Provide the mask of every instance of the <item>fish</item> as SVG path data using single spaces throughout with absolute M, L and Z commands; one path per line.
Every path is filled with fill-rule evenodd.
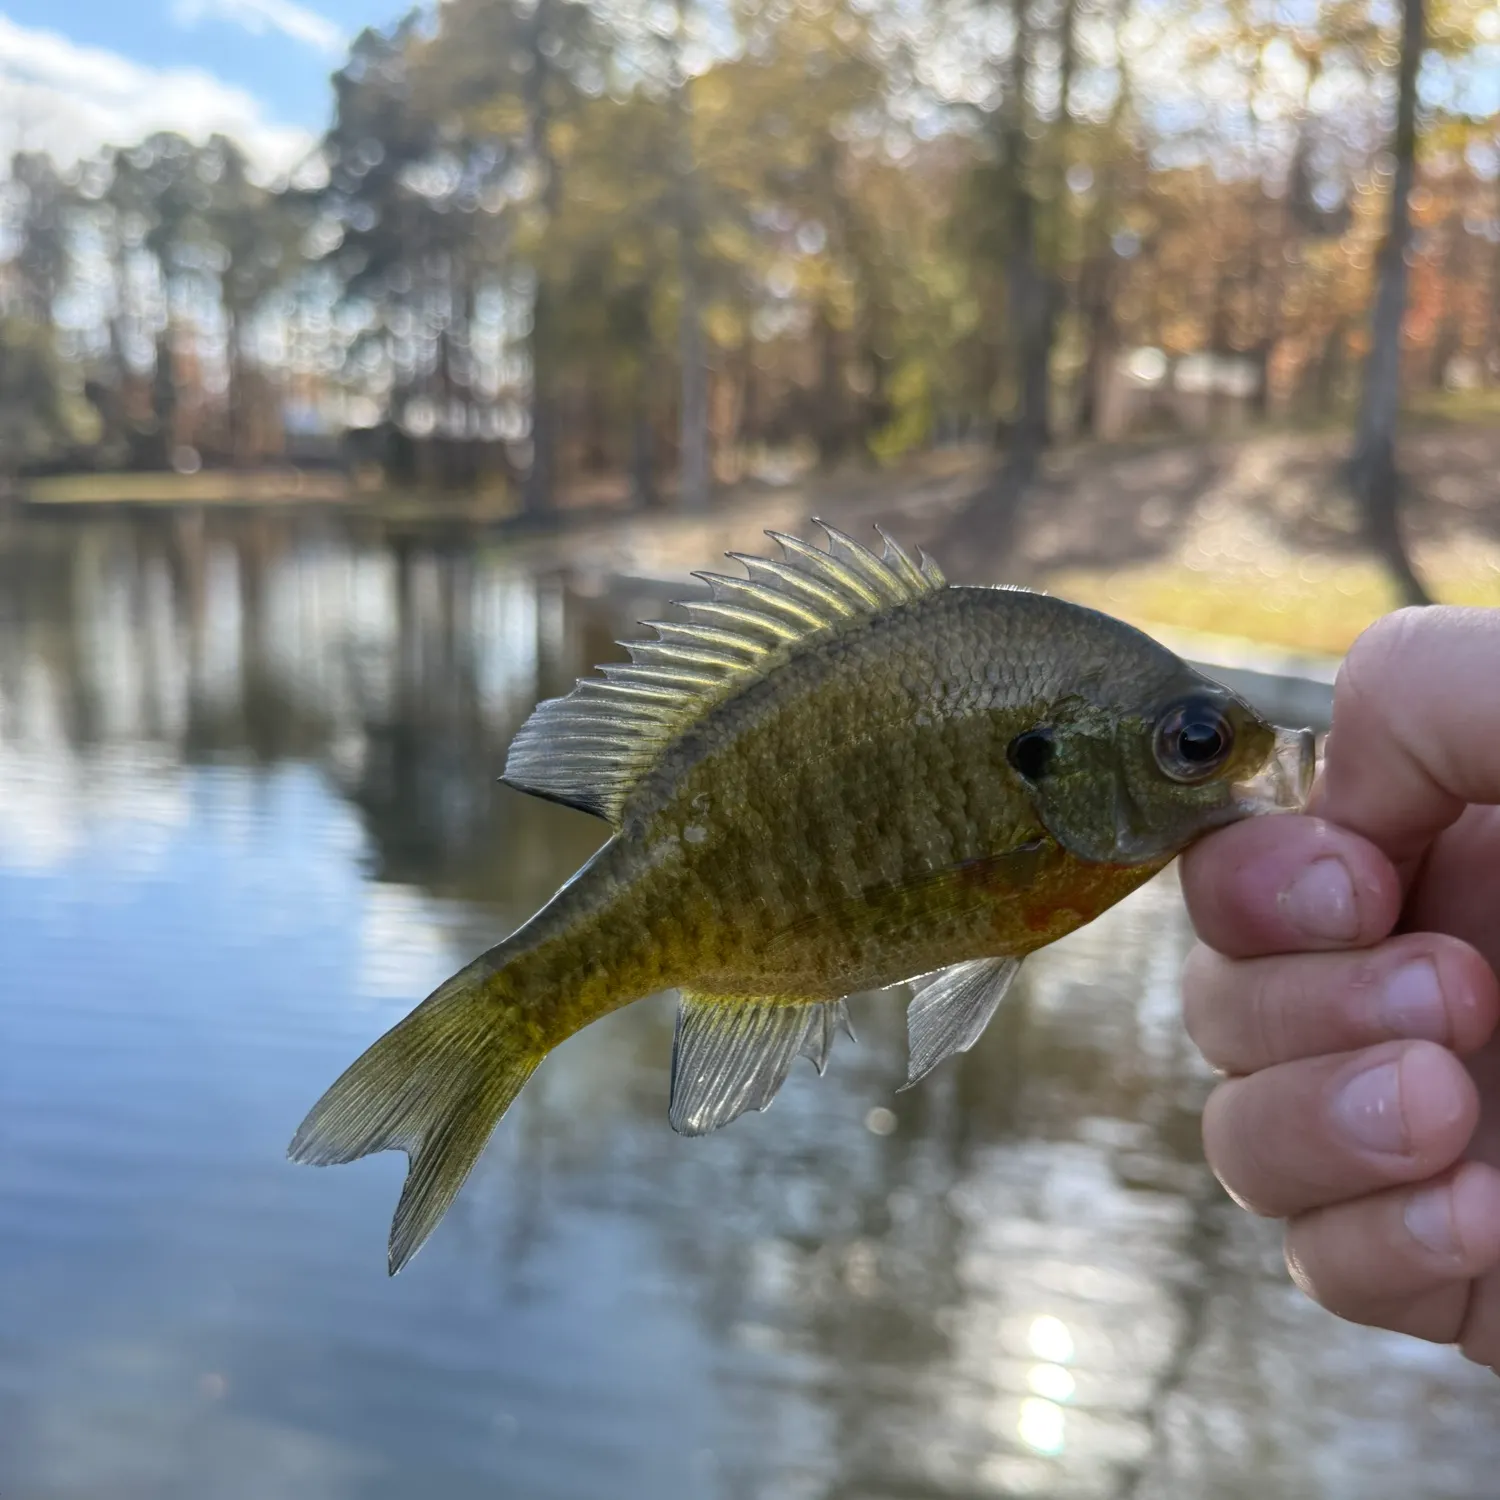
M 686 618 L 642 623 L 655 634 L 532 713 L 509 746 L 502 782 L 605 820 L 612 836 L 533 918 L 446 981 L 359 1057 L 313 1106 L 288 1147 L 293 1161 L 327 1166 L 393 1148 L 409 1163 L 387 1246 L 390 1275 L 406 1265 L 450 1206 L 498 1122 L 547 1053 L 591 1022 L 648 994 L 679 991 L 667 1118 L 678 1133 L 698 1137 L 771 1103 L 799 1056 L 823 1073 L 852 996 L 909 982 L 907 1087 L 979 1039 L 1026 956 L 1099 916 L 1207 831 L 1249 815 L 1302 807 L 1313 775 L 1313 734 L 1278 727 L 1145 633 L 1100 611 L 1019 587 L 953 586 L 925 553 L 914 558 L 878 528 L 880 553 L 820 521 L 827 546 L 772 530 L 778 557 L 729 553 L 744 575 L 700 573 L 709 597 L 679 605 Z

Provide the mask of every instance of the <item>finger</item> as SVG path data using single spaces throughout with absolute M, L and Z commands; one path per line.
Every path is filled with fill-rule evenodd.
M 1463 1055 L 1485 1044 L 1500 1019 L 1500 983 L 1485 960 L 1466 944 L 1444 935 L 1424 933 L 1390 939 L 1374 949 L 1229 960 L 1201 945 L 1190 952 L 1183 974 L 1184 1019 L 1190 1036 L 1209 1063 L 1231 1074 L 1246 1074 L 1293 1060 L 1360 1049 L 1393 1039 L 1423 1039 L 1440 1043 Z
M 1500 968 L 1500 925 L 1495 921 L 1500 902 L 1500 863 L 1496 863 L 1500 842 L 1500 807 L 1475 805 L 1467 808 L 1458 821 L 1442 833 L 1423 858 L 1420 878 L 1403 910 L 1401 923 L 1410 930 L 1443 931 L 1472 943 L 1493 967 Z
M 1286 1237 L 1286 1261 L 1296 1284 L 1331 1312 L 1351 1321 L 1386 1327 L 1440 1342 L 1457 1342 L 1463 1334 L 1471 1281 L 1500 1265 L 1500 1170 L 1471 1162 L 1416 1187 L 1391 1190 L 1298 1216 L 1289 1224 Z
M 1438 833 L 1455 821 L 1467 803 L 1500 803 L 1500 610 L 1435 607 L 1400 611 L 1377 622 L 1354 643 L 1338 675 L 1324 766 L 1313 799 L 1317 813 L 1368 838 L 1399 864 L 1417 857 Z
M 1466 1148 L 1478 1116 L 1477 1094 L 1467 1070 L 1451 1052 L 1428 1041 L 1385 1044 L 1359 1052 L 1287 1062 L 1220 1085 L 1208 1099 L 1203 1116 L 1203 1138 L 1208 1160 L 1225 1188 L 1243 1205 L 1266 1216 L 1284 1217 L 1360 1197 L 1392 1186 L 1420 1181 L 1450 1166 Z
M 1368 841 L 1319 819 L 1290 815 L 1244 820 L 1206 837 L 1184 855 L 1180 877 L 1192 923 L 1203 941 L 1220 952 L 1237 958 L 1319 949 L 1364 947 L 1388 935 L 1400 910 L 1400 881 L 1390 861 Z
M 1481 1277 L 1474 1283 L 1457 1340 L 1466 1356 L 1477 1363 L 1490 1367 L 1500 1374 L 1500 1270 L 1492 1270 L 1489 1274 Z

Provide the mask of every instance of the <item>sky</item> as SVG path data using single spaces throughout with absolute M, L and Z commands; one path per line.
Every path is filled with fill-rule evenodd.
M 402 0 L 63 0 L 0 0 L 0 160 L 16 149 L 46 149 L 65 162 L 106 143 L 129 145 L 154 129 L 176 129 L 198 140 L 218 129 L 239 139 L 265 176 L 293 167 L 327 123 L 331 97 L 327 78 L 342 58 L 347 40 L 365 25 L 386 23 L 407 7 Z
M 219 130 L 241 142 L 262 178 L 270 179 L 301 161 L 327 123 L 331 100 L 328 76 L 344 55 L 348 40 L 363 26 L 392 22 L 413 0 L 62 0 L 0 0 L 0 171 L 16 149 L 46 149 L 64 164 L 105 144 L 133 144 L 155 129 L 175 129 L 197 140 Z M 1431 57 L 1423 79 L 1428 102 L 1466 103 L 1480 112 L 1500 101 L 1500 21 L 1499 8 L 1481 15 L 1479 35 L 1489 45 L 1457 71 Z M 1159 27 L 1158 43 L 1142 48 L 1135 67 L 1151 71 L 1159 108 L 1169 108 L 1187 80 L 1170 54 L 1171 33 Z M 1137 8 L 1137 22 L 1173 14 L 1172 0 L 1158 0 L 1156 5 Z M 1201 114 L 1208 106 L 1201 88 L 1188 81 L 1183 107 Z M 1294 69 L 1294 95 L 1301 98 L 1301 69 Z

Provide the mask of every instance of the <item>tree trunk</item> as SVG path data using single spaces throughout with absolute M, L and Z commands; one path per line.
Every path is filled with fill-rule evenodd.
M 679 507 L 690 512 L 707 508 L 710 487 L 708 372 L 702 320 L 702 270 L 700 252 L 701 231 L 692 125 L 692 102 L 681 60 L 686 31 L 686 0 L 678 0 L 676 46 L 672 97 L 681 296 L 679 339 L 681 382 L 679 421 Z
M 697 511 L 707 508 L 709 489 L 708 377 L 702 321 L 701 292 L 695 243 L 684 233 L 681 243 L 681 302 L 679 340 L 681 368 L 681 393 L 679 419 L 679 504 L 684 510 Z
M 1081 273 L 1079 300 L 1081 318 L 1085 329 L 1085 354 L 1074 403 L 1074 429 L 1076 433 L 1096 438 L 1100 436 L 1101 395 L 1118 342 L 1113 313 L 1113 253 L 1107 245 Z
M 1417 81 L 1425 40 L 1424 0 L 1403 0 L 1397 117 L 1392 147 L 1395 163 L 1387 232 L 1378 257 L 1378 281 L 1371 322 L 1371 345 L 1365 367 L 1363 391 L 1347 477 L 1362 511 L 1368 541 L 1388 568 L 1406 604 L 1430 604 L 1431 599 L 1413 567 L 1401 529 L 1399 511 L 1401 485 L 1395 457 L 1395 436 L 1400 402 L 1400 344 L 1407 289 L 1407 255 L 1411 240 L 1409 198 L 1415 172 Z
M 1337 403 L 1343 378 L 1345 360 L 1346 328 L 1342 319 L 1330 326 L 1325 336 L 1320 353 L 1313 367 L 1312 397 L 1315 411 L 1320 415 L 1327 415 L 1332 412 Z
M 638 509 L 650 509 L 657 504 L 654 462 L 655 435 L 648 402 L 643 390 L 637 395 L 631 419 L 631 446 L 630 465 L 632 502 Z
M 1440 292 L 1442 307 L 1434 340 L 1429 375 L 1430 387 L 1437 392 L 1445 389 L 1451 361 L 1464 349 L 1464 292 L 1469 283 L 1471 272 L 1469 248 L 1470 240 L 1465 230 L 1463 213 L 1457 209 L 1449 216 L 1446 226 L 1446 246 Z
M 241 409 L 245 388 L 242 376 L 239 342 L 239 321 L 234 309 L 228 306 L 226 301 L 225 309 L 226 327 L 226 382 L 225 433 L 228 463 L 231 468 L 237 467 L 242 457 L 244 423 Z
M 554 502 L 557 432 L 557 402 L 554 390 L 553 357 L 554 331 L 553 294 L 539 268 L 535 286 L 531 335 L 531 401 L 530 424 L 531 459 L 522 488 L 522 508 L 525 515 L 535 518 L 550 512 Z
M 1026 126 L 1031 36 L 1027 0 L 1014 0 L 1015 35 L 1013 40 L 1004 142 L 1009 192 L 1011 245 L 1005 268 L 1009 319 L 1014 343 L 1015 403 L 1008 459 L 999 478 L 994 500 L 1012 513 L 1033 481 L 1050 435 L 1050 360 L 1056 316 L 1056 289 L 1039 262 L 1037 205 L 1030 178 L 1031 164 Z
M 1462 347 L 1462 336 L 1457 314 L 1445 314 L 1439 324 L 1433 345 L 1428 379 L 1432 390 L 1440 392 L 1446 388 L 1449 366 Z M 1448 300 L 1453 300 L 1453 294 L 1457 289 L 1452 281 L 1448 280 Z
M 847 453 L 847 430 L 843 412 L 842 367 L 839 336 L 825 303 L 820 303 L 816 316 L 816 332 L 819 370 L 817 395 L 814 409 L 815 439 L 820 467 L 826 470 L 834 469 Z
M 1225 394 L 1219 375 L 1220 358 L 1229 347 L 1229 290 L 1232 282 L 1239 279 L 1233 263 L 1227 260 L 1220 263 L 1215 276 L 1208 337 L 1208 348 L 1212 362 L 1204 410 L 1204 419 L 1210 432 L 1217 432 L 1223 425 Z
M 153 425 L 153 439 L 148 466 L 164 469 L 171 467 L 176 441 L 178 418 L 179 395 L 174 364 L 173 336 L 170 321 L 167 329 L 158 335 L 156 342 L 156 357 L 151 390 Z
M 1008 466 L 1012 471 L 1011 480 L 1018 495 L 1032 483 L 1050 436 L 1050 361 L 1056 313 L 1055 287 L 1025 253 L 1014 256 L 1008 272 L 1009 297 L 1014 310 L 1018 355 L 1018 397 Z
M 1485 364 L 1486 384 L 1495 384 L 1500 376 L 1500 242 L 1497 242 L 1491 265 L 1490 282 L 1490 323 L 1488 347 L 1485 351 Z
M 545 252 L 537 257 L 531 336 L 531 406 L 530 421 L 531 461 L 522 489 L 522 511 L 533 519 L 553 509 L 559 423 L 554 360 L 556 325 L 553 289 L 548 284 Z M 542 203 L 546 230 L 552 230 L 561 200 L 560 170 L 553 154 L 548 86 L 553 63 L 544 41 L 551 0 L 537 0 L 531 17 L 528 38 L 531 65 L 526 78 L 526 100 L 531 151 L 542 178 Z
M 1110 378 L 1120 339 L 1114 315 L 1119 263 L 1111 232 L 1122 187 L 1118 170 L 1104 170 L 1102 181 L 1095 182 L 1095 197 L 1084 239 L 1090 258 L 1081 271 L 1079 292 L 1082 317 L 1087 331 L 1086 353 L 1075 409 L 1075 432 L 1098 438 L 1105 381 Z M 1122 35 L 1131 15 L 1131 0 L 1118 0 L 1114 10 L 1115 50 L 1122 60 L 1117 92 L 1107 124 L 1106 139 L 1121 140 L 1131 105 L 1130 78 L 1122 63 L 1125 51 Z

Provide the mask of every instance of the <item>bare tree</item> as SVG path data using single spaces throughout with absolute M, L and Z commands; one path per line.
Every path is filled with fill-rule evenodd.
M 1347 469 L 1349 483 L 1360 506 L 1367 537 L 1392 574 L 1405 603 L 1422 604 L 1433 602 L 1411 562 L 1399 520 L 1401 481 L 1396 461 L 1395 439 L 1400 397 L 1400 342 L 1407 297 L 1407 260 L 1412 238 L 1409 198 L 1414 179 L 1417 133 L 1417 80 L 1425 44 L 1424 0 L 1403 0 L 1396 123 L 1391 147 L 1394 169 L 1387 231 L 1378 258 L 1378 280 L 1371 321 L 1371 337 L 1353 450 Z
M 671 100 L 674 126 L 675 180 L 681 298 L 679 336 L 681 375 L 679 427 L 679 504 L 684 510 L 697 511 L 707 507 L 710 484 L 708 417 L 708 374 L 702 318 L 703 274 L 701 251 L 701 213 L 692 127 L 692 102 L 685 62 L 687 30 L 687 0 L 678 0 Z
M 530 345 L 532 386 L 530 419 L 531 461 L 522 486 L 523 513 L 534 518 L 548 513 L 553 507 L 559 420 L 555 365 L 557 307 L 548 267 L 540 263 L 536 266 Z M 562 195 L 561 171 L 553 147 L 550 89 L 552 74 L 551 0 L 537 0 L 524 33 L 528 64 L 524 89 L 529 146 L 541 178 L 541 201 L 547 226 L 555 224 Z
M 1006 460 L 976 504 L 984 511 L 982 523 L 994 543 L 1005 548 L 1014 536 L 1022 504 L 1035 479 L 1051 434 L 1051 361 L 1061 298 L 1056 266 L 1061 240 L 1061 173 L 1065 171 L 1069 92 L 1076 59 L 1076 0 L 1065 0 L 1051 41 L 1057 44 L 1060 99 L 1049 159 L 1040 165 L 1034 159 L 1031 136 L 1034 123 L 1029 103 L 1037 31 L 1030 0 L 1012 0 L 1013 35 L 999 132 L 1006 314 L 1010 331 L 1014 393 Z M 1052 211 L 1038 199 L 1037 177 L 1051 171 Z

